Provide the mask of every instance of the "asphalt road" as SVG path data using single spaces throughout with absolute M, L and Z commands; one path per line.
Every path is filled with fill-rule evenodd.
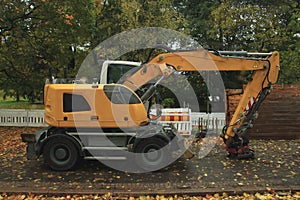
M 200 159 L 197 156 L 190 160 L 182 158 L 171 165 L 159 171 L 155 172 L 141 174 L 129 173 L 115 170 L 104 165 L 97 161 L 85 161 L 76 169 L 72 171 L 62 172 L 53 171 L 45 166 L 42 159 L 35 161 L 27 161 L 25 155 L 25 144 L 21 142 L 20 134 L 23 130 L 16 128 L 7 128 L 0 131 L 0 140 L 3 145 L 0 148 L 0 192 L 18 192 L 51 193 L 55 194 L 64 193 L 70 194 L 87 193 L 105 193 L 109 192 L 113 193 L 148 194 L 178 194 L 191 193 L 198 194 L 212 192 L 225 192 L 240 193 L 246 191 L 255 191 L 290 190 L 299 191 L 300 185 L 300 140 L 251 140 L 251 146 L 255 151 L 255 158 L 252 160 L 244 160 L 230 159 L 226 157 L 226 153 L 221 142 L 217 139 L 211 138 L 206 138 L 206 142 L 217 141 L 217 143 L 211 151 L 207 155 Z M 201 142 L 198 146 L 199 150 L 204 147 Z

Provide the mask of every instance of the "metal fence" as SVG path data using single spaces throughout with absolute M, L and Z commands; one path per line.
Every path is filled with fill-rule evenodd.
M 208 113 L 196 112 L 192 112 L 191 115 L 192 123 L 194 127 L 197 126 L 199 127 L 204 126 L 208 129 L 211 130 L 222 130 L 226 123 L 225 113 Z
M 43 127 L 48 125 L 44 121 L 44 110 L 37 110 L 15 109 L 0 109 L 0 126 L 12 126 L 27 127 L 25 126 L 32 127 Z M 215 113 L 211 114 L 201 113 L 196 113 L 188 111 L 189 115 L 189 119 L 185 122 L 190 124 L 186 127 L 191 127 L 190 123 L 192 123 L 192 127 L 206 126 L 207 129 L 214 130 L 221 130 L 225 124 L 225 113 Z M 169 109 L 168 108 L 168 112 L 171 112 L 173 116 L 175 112 Z M 184 121 L 178 121 L 181 127 Z M 176 123 L 176 120 L 171 122 Z M 177 112 L 178 112 L 178 109 L 174 111 Z M 186 113 L 183 114 L 186 115 Z

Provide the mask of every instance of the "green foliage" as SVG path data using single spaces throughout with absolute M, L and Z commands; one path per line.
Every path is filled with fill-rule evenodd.
M 158 27 L 185 32 L 182 28 L 186 22 L 182 15 L 174 8 L 172 0 L 145 1 L 137 0 L 130 1 L 120 0 L 104 0 L 99 6 L 96 18 L 96 34 L 92 41 L 92 47 L 96 47 L 101 42 L 116 34 L 134 29 L 150 27 Z M 126 44 L 126 46 L 132 46 L 133 49 L 136 49 L 135 44 L 144 43 L 150 43 L 154 45 L 164 39 L 155 37 L 140 41 L 135 40 L 143 37 L 137 37 L 136 32 L 131 37 L 120 43 Z M 126 60 L 145 61 L 150 50 L 136 50 L 121 57 L 120 59 Z M 113 51 L 118 51 L 117 49 Z
M 42 104 L 37 103 L 33 104 L 32 103 L 27 101 L 28 100 L 21 100 L 18 102 L 14 101 L 16 100 L 7 101 L 9 100 L 4 101 L 0 100 L 0 109 L 44 109 L 44 105 Z
M 174 2 L 175 6 L 179 11 L 185 17 L 188 22 L 185 26 L 184 28 L 187 29 L 188 33 L 200 44 L 205 48 L 209 48 L 213 47 L 209 37 L 208 32 L 210 29 L 210 23 L 209 19 L 211 18 L 211 12 L 216 8 L 219 6 L 220 2 L 219 0 L 200 0 L 202 1 L 196 0 L 175 0 Z
M 214 48 L 217 48 L 223 50 L 238 50 L 245 49 L 249 51 L 271 51 L 278 48 L 288 41 L 288 38 L 285 31 L 285 25 L 283 19 L 284 7 L 279 9 L 275 6 L 270 5 L 264 6 L 258 3 L 253 3 L 249 1 L 230 1 L 228 0 L 221 3 L 219 7 L 212 11 L 211 16 L 211 28 L 209 32 L 211 38 L 217 42 Z
M 175 106 L 175 102 L 174 98 L 167 98 L 163 99 L 162 103 L 161 103 L 163 107 L 168 108 L 173 108 Z
M 299 67 L 300 59 L 300 45 L 298 41 L 297 44 L 294 45 L 298 47 L 291 46 L 288 50 L 281 52 L 281 72 L 280 76 L 279 83 L 290 84 L 300 81 L 300 65 Z
M 4 14 L 0 21 L 0 35 L 2 39 L 2 45 L 0 49 L 0 70 L 1 76 L 0 85 L 6 94 L 13 90 L 18 101 L 22 97 L 28 98 L 32 102 L 40 98 L 43 92 L 43 84 L 47 77 L 56 76 L 66 76 L 68 65 L 71 60 L 75 60 L 82 57 L 79 52 L 69 51 L 72 45 L 75 49 L 84 45 L 91 40 L 89 40 L 90 35 L 87 27 L 89 20 L 89 2 L 79 1 L 66 2 L 58 1 L 40 1 L 36 0 L 28 1 L 16 1 L 12 3 L 5 0 L 0 3 L 2 9 Z M 79 66 L 80 62 L 74 64 Z
M 0 50 L 0 73 L 1 77 L 0 84 L 5 93 L 16 96 L 18 101 L 22 97 L 26 97 L 32 101 L 39 99 L 42 94 L 44 81 L 48 78 L 57 77 L 74 77 L 88 51 L 107 38 L 123 31 L 130 30 L 134 28 L 154 26 L 163 27 L 178 30 L 185 21 L 174 8 L 171 0 L 150 1 L 100 0 L 84 0 L 66 1 L 52 0 L 54 1 L 42 0 L 12 1 L 3 0 L 0 4 L 2 14 L 0 20 L 0 36 L 2 43 Z M 138 60 L 146 58 L 145 53 L 135 52 L 125 58 Z
M 288 32 L 289 36 L 289 40 L 287 44 L 286 44 L 283 49 L 282 47 L 280 52 L 281 54 L 281 75 L 279 81 L 279 83 L 286 83 L 290 84 L 292 83 L 299 82 L 300 80 L 300 65 L 299 67 L 300 59 L 300 22 L 299 24 L 300 18 L 300 4 L 295 2 L 289 6 L 291 12 L 289 19 L 287 23 L 287 27 L 286 31 Z
M 18 100 L 25 98 L 31 101 L 40 100 L 43 94 L 43 86 L 46 79 L 53 77 L 74 77 L 88 52 L 106 39 L 121 32 L 143 27 L 160 27 L 175 30 L 189 35 L 206 48 L 213 48 L 219 50 L 271 51 L 278 50 L 281 55 L 281 70 L 280 83 L 294 83 L 299 81 L 300 74 L 299 57 L 300 46 L 299 42 L 300 32 L 300 6 L 298 0 L 278 0 L 272 1 L 250 0 L 163 0 L 149 1 L 135 0 L 131 1 L 119 0 L 76 0 L 70 1 L 50 0 L 35 0 L 17 1 L 1 0 L 0 6 L 0 88 L 8 96 L 13 96 Z M 150 49 L 136 50 L 120 57 L 120 59 L 140 61 L 146 61 Z M 241 74 L 231 75 L 222 72 L 227 87 L 239 87 L 235 83 L 240 81 Z M 139 42 L 134 35 L 127 41 L 127 45 L 134 45 Z M 159 43 L 163 38 L 148 38 L 148 43 Z M 200 79 L 196 76 L 192 76 L 191 81 L 195 83 Z
M 281 74 L 279 83 L 294 83 L 299 81 L 299 54 L 299 39 L 300 35 L 299 22 L 299 1 L 289 1 L 289 0 L 270 2 L 250 0 L 239 1 L 229 0 L 224 0 L 218 7 L 211 12 L 211 17 L 210 22 L 211 26 L 209 33 L 214 48 L 224 50 L 241 50 L 267 52 L 278 50 L 281 54 Z
M 295 0 L 271 1 L 247 0 L 206 0 L 199 2 L 195 0 L 188 1 L 186 0 L 175 1 L 176 6 L 188 21 L 188 27 L 192 36 L 206 48 L 212 48 L 218 50 L 233 50 L 260 51 L 267 52 L 277 50 L 281 53 L 281 74 L 279 83 L 294 83 L 299 81 L 299 39 L 300 35 L 299 24 L 300 14 L 299 7 L 299 1 Z M 241 73 L 234 74 L 222 73 L 226 85 L 231 88 L 239 87 L 241 83 Z

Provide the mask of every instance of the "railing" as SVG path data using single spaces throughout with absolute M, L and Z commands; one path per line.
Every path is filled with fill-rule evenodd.
M 202 127 L 206 127 L 206 129 L 211 130 L 222 130 L 226 123 L 225 113 L 208 113 L 210 114 L 199 112 L 192 112 L 191 115 L 192 123 L 195 128 L 195 126 Z
M 0 109 L 0 126 L 18 126 L 22 127 L 26 126 L 31 127 L 42 127 L 47 125 L 44 122 L 44 110 L 35 110 L 15 109 Z
M 225 117 L 224 113 L 215 113 L 211 114 L 201 113 L 195 113 L 190 111 L 190 109 L 163 109 L 163 114 L 164 118 L 163 123 L 173 123 L 178 130 L 183 134 L 187 134 L 187 132 L 191 132 L 192 128 L 204 127 L 209 130 L 221 130 L 225 124 Z M 36 110 L 14 109 L 0 109 L 0 126 L 12 126 L 27 127 L 25 126 L 32 127 L 43 127 L 48 125 L 44 121 L 44 110 Z

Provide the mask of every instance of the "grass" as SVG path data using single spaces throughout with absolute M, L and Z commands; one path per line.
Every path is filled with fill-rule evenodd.
M 0 90 L 0 109 L 44 109 L 44 105 L 41 103 L 31 103 L 27 100 L 25 99 L 21 99 L 18 103 L 14 98 L 10 97 L 7 97 L 4 101 L 3 98 L 3 91 Z
M 36 103 L 34 104 L 29 102 L 25 100 L 20 100 L 22 101 L 17 102 L 13 100 L 0 100 L 0 109 L 44 109 L 44 105 L 40 103 Z

